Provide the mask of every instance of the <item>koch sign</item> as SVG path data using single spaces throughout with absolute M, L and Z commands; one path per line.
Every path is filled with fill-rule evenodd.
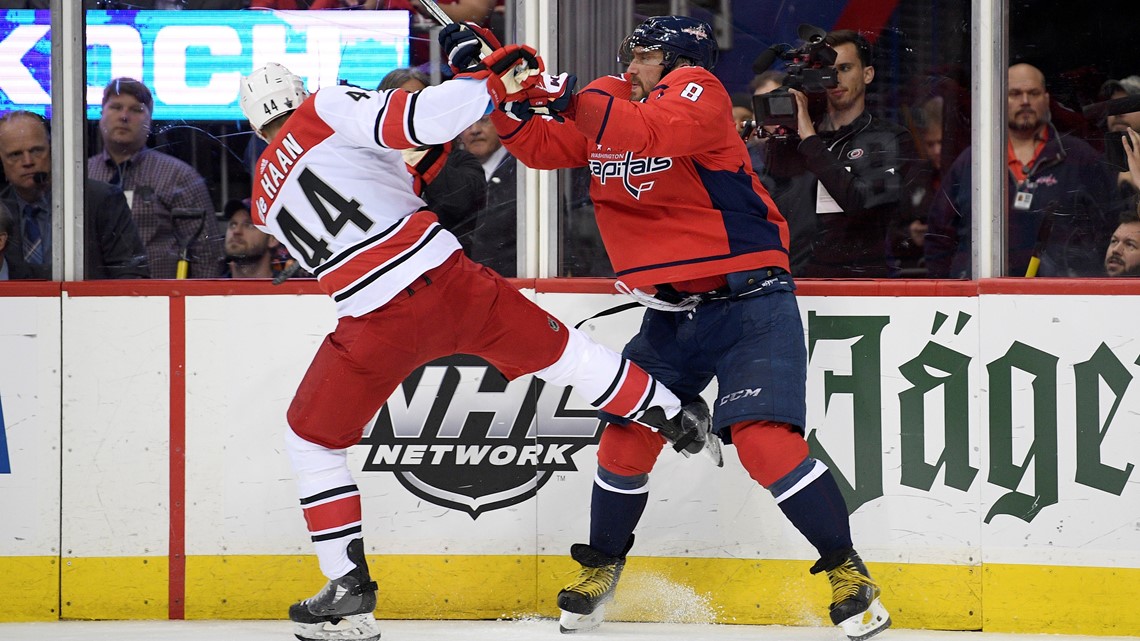
M 88 11 L 86 33 L 87 118 L 98 119 L 103 87 L 114 77 L 140 78 L 153 92 L 155 120 L 234 120 L 243 118 L 238 103 L 240 76 L 270 61 L 280 62 L 305 79 L 309 90 L 344 82 L 372 89 L 392 69 L 408 65 L 409 15 L 404 11 Z M 9 10 L 0 12 L 0 72 L 0 112 L 24 108 L 50 117 L 50 20 L 49 11 Z

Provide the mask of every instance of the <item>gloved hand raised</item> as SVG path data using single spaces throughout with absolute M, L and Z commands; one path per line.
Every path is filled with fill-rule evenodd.
M 549 116 L 562 123 L 566 117 L 573 118 L 574 104 L 574 91 L 577 80 L 575 75 L 565 73 L 555 76 L 543 73 L 537 76 L 537 81 L 534 85 L 519 92 L 507 96 L 502 109 L 513 118 L 525 121 L 534 115 Z
M 447 59 L 450 69 L 456 74 L 472 70 L 476 67 L 482 57 L 503 47 L 491 31 L 472 22 L 447 24 L 440 32 L 438 38 L 443 54 Z
M 534 86 L 539 81 L 539 77 L 544 68 L 544 64 L 533 48 L 525 45 L 507 45 L 486 56 L 472 69 L 456 76 L 456 79 L 470 78 L 478 80 L 486 79 L 488 92 L 495 106 L 500 108 L 510 95 L 519 93 Z

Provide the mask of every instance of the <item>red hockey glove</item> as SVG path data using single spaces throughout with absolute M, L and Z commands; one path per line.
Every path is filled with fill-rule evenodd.
M 537 76 L 538 80 L 533 86 L 515 94 L 508 95 L 502 108 L 508 115 L 518 120 L 525 120 L 534 115 L 549 116 L 560 122 L 567 118 L 573 118 L 574 104 L 574 90 L 577 80 L 575 75 L 565 73 L 555 76 L 543 73 Z
M 413 188 L 417 196 L 422 196 L 423 190 L 437 177 L 444 167 L 453 147 L 451 141 L 440 145 L 432 145 L 416 148 L 401 150 L 408 172 L 412 175 L 414 180 Z
M 482 57 L 503 47 L 491 31 L 472 22 L 462 24 L 454 23 L 445 26 L 438 35 L 438 40 L 447 59 L 449 67 L 456 74 L 471 70 L 477 65 Z
M 507 101 L 507 97 L 534 86 L 538 81 L 538 77 L 544 69 L 544 64 L 534 48 L 524 45 L 507 45 L 484 57 L 474 70 L 459 74 L 456 78 L 486 79 L 488 92 L 495 106 L 499 107 Z

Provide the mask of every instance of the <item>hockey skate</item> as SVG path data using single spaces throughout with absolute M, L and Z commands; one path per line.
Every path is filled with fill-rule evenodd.
M 841 628 L 851 641 L 865 641 L 890 627 L 891 621 L 889 614 L 880 601 L 880 588 L 873 580 L 858 554 L 853 550 L 849 550 L 840 563 L 830 568 L 825 567 L 825 560 L 821 559 L 809 570 L 813 574 L 825 571 L 832 586 L 832 601 L 829 608 L 831 621 Z
M 561 590 L 558 596 L 558 605 L 561 611 L 559 624 L 561 633 L 573 633 L 594 630 L 604 621 L 605 604 L 613 600 L 615 589 L 625 564 L 626 556 L 634 541 L 632 535 L 620 557 L 612 557 L 586 544 L 573 544 L 570 556 L 582 566 L 574 581 Z
M 294 634 L 300 641 L 377 641 L 382 635 L 372 614 L 377 602 L 377 584 L 370 579 L 361 539 L 355 539 L 347 545 L 348 558 L 356 565 L 355 569 L 341 578 L 328 582 L 324 588 L 314 596 L 294 604 L 289 609 L 289 617 L 294 623 Z
M 636 421 L 656 429 L 673 444 L 673 449 L 688 457 L 694 454 L 703 453 L 712 459 L 716 467 L 723 467 L 723 456 L 720 438 L 711 432 L 712 423 L 709 409 L 703 398 L 698 399 L 683 406 L 679 414 L 670 419 L 665 418 L 663 410 L 659 407 L 653 407 L 643 413 Z

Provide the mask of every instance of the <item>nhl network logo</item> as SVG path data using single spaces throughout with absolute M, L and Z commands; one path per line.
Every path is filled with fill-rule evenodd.
M 483 360 L 473 356 L 455 355 L 429 363 L 412 374 L 396 391 L 381 410 L 370 432 L 361 442 L 370 448 L 363 470 L 392 472 L 409 492 L 432 503 L 468 513 L 474 520 L 482 513 L 518 504 L 536 495 L 555 471 L 576 471 L 573 455 L 599 440 L 601 424 L 594 409 L 570 396 L 570 389 L 551 386 L 534 377 L 523 377 L 510 382 Z

